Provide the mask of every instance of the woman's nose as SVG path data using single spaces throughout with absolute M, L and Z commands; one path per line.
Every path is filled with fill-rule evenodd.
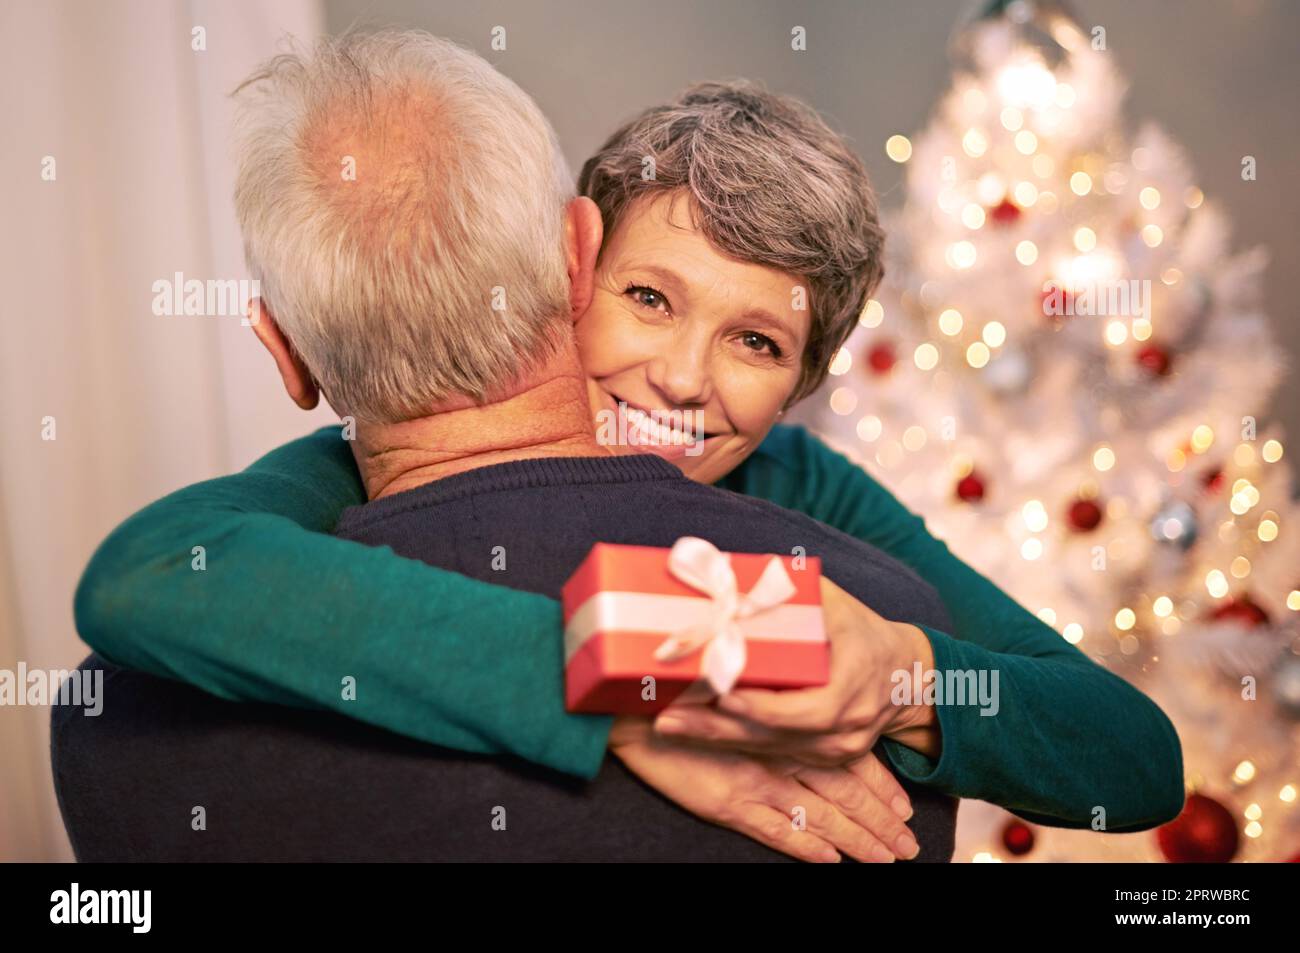
M 679 340 L 678 346 L 668 353 L 659 355 L 650 365 L 649 381 L 662 395 L 666 403 L 673 407 L 679 407 L 706 403 L 711 398 L 712 386 L 706 342 L 687 343 Z

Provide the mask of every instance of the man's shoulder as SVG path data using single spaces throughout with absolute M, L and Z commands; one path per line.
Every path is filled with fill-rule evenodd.
M 770 551 L 788 552 L 795 546 L 802 547 L 806 554 L 827 557 L 837 563 L 852 560 L 856 566 L 866 567 L 928 589 L 930 585 L 910 568 L 872 545 L 796 511 L 722 487 L 683 481 L 665 484 L 657 488 L 661 492 L 674 495 L 694 513 L 707 513 L 716 518 L 708 521 L 724 524 L 730 535 L 753 535 L 755 546 L 768 545 Z
M 950 618 L 936 589 L 908 566 L 875 547 L 801 513 L 782 508 L 773 503 L 716 487 L 693 484 L 686 486 L 671 485 L 663 490 L 674 495 L 656 500 L 658 510 L 679 509 L 683 516 L 680 520 L 664 519 L 683 535 L 701 536 L 727 552 L 798 554 L 821 558 L 823 575 L 881 615 L 892 620 L 930 625 L 944 631 L 950 631 Z

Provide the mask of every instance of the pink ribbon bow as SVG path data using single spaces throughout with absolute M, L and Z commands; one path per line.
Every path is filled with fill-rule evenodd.
M 729 556 L 704 539 L 683 536 L 671 548 L 668 564 L 669 572 L 681 581 L 709 596 L 712 601 L 711 619 L 708 623 L 687 628 L 666 639 L 654 652 L 658 661 L 676 661 L 705 646 L 701 664 L 701 676 L 718 695 L 726 694 L 736 683 L 746 664 L 746 641 L 739 622 L 788 601 L 797 591 L 780 558 L 772 558 L 749 593 L 741 595 Z

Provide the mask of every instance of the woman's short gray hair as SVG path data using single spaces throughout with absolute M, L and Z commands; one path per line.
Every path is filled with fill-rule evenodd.
M 481 400 L 554 351 L 568 320 L 568 282 L 563 240 L 564 207 L 573 194 L 572 181 L 550 124 L 529 96 L 475 53 L 422 31 L 385 31 L 323 39 L 311 55 L 285 53 L 269 61 L 238 89 L 236 204 L 249 267 L 279 325 L 338 411 L 372 421 L 397 421 L 428 413 L 430 406 L 460 394 Z
M 884 233 L 878 221 L 876 198 L 862 161 L 813 109 L 796 99 L 771 93 L 750 82 L 694 84 L 671 103 L 649 109 L 614 133 L 583 166 L 577 189 L 600 206 L 607 236 L 613 232 L 632 204 L 643 198 L 680 190 L 689 196 L 695 224 L 718 250 L 742 261 L 766 265 L 805 280 L 810 290 L 811 332 L 804 356 L 803 373 L 790 401 L 806 396 L 826 378 L 831 359 L 850 334 L 867 300 L 883 276 Z

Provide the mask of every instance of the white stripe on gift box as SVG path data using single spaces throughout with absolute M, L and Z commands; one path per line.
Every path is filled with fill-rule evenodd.
M 619 631 L 673 635 L 684 629 L 711 623 L 714 604 L 709 598 L 633 592 L 598 592 L 583 603 L 570 619 L 565 628 L 566 666 L 586 642 L 600 631 Z M 737 622 L 745 637 L 752 640 L 817 643 L 825 641 L 821 605 L 783 604 Z

